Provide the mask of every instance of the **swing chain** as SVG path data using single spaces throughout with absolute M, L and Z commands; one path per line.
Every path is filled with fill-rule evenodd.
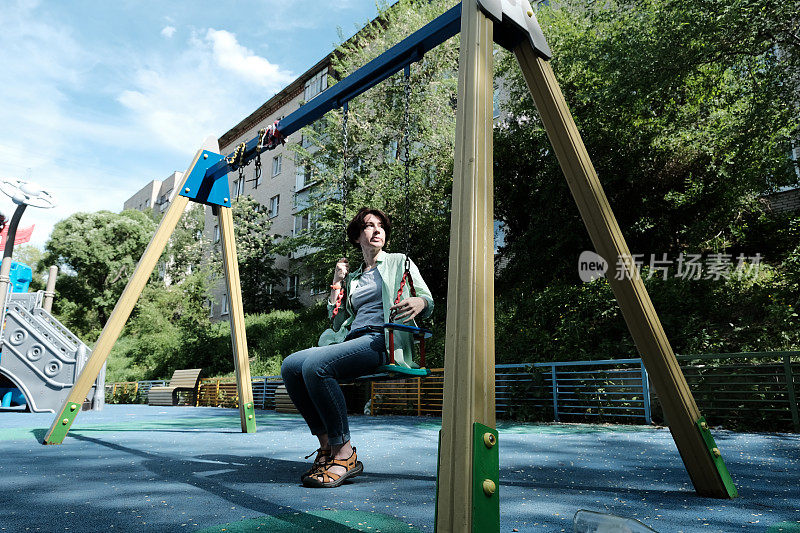
M 342 128 L 343 134 L 343 164 L 342 177 L 340 183 L 340 189 L 342 204 L 342 214 L 341 218 L 343 226 L 342 260 L 346 261 L 347 244 L 346 225 L 347 177 L 348 163 L 348 113 L 349 107 L 346 101 L 343 106 Z M 342 280 L 342 285 L 339 290 L 332 314 L 332 321 L 336 316 L 341 308 L 345 293 L 345 280 Z
M 266 135 L 266 129 L 262 128 L 259 132 L 259 139 L 257 145 L 256 152 L 256 156 L 254 162 L 254 169 L 255 175 L 253 180 L 257 186 L 261 178 L 262 172 L 261 151 L 260 149 L 262 145 L 264 138 Z
M 342 214 L 341 218 L 343 226 L 343 233 L 342 256 L 345 257 L 347 250 L 347 238 L 346 233 L 347 229 L 346 214 L 347 191 L 348 157 L 348 152 L 349 136 L 348 125 L 349 107 L 346 102 L 343 107 L 342 129 L 343 133 L 343 167 L 341 183 Z
M 404 216 L 406 223 L 406 230 L 404 234 L 404 249 L 407 265 L 410 244 L 408 239 L 410 224 L 410 202 L 409 198 L 410 190 L 410 100 L 411 93 L 410 76 L 410 65 L 407 65 L 404 73 L 405 77 L 404 92 L 404 126 L 403 139 L 404 145 L 403 149 L 404 153 Z M 405 270 L 408 271 L 408 266 Z

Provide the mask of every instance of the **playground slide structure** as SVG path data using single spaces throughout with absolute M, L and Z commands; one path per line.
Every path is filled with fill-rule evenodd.
M 2 351 L 0 355 L 0 374 L 9 380 L 13 387 L 0 388 L 0 410 L 24 410 L 28 408 L 33 412 L 54 412 L 65 401 L 74 383 L 90 354 L 91 350 L 67 328 L 42 307 L 43 291 L 34 293 L 22 292 L 8 292 L 0 344 Z M 105 368 L 103 369 L 86 397 L 93 410 L 103 409 L 104 397 Z M 11 284 L 15 290 L 21 289 Z

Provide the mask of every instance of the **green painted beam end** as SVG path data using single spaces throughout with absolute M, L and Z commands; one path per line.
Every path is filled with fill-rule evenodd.
M 473 482 L 472 529 L 473 533 L 495 532 L 499 531 L 499 458 L 498 435 L 497 430 L 476 422 L 473 425 Z
M 728 495 L 729 499 L 738 497 L 738 492 L 735 486 L 727 468 L 721 456 L 721 452 L 717 446 L 704 417 L 700 417 L 696 423 L 710 455 Z
M 256 424 L 254 406 L 253 402 L 249 402 L 244 405 L 245 422 L 244 433 L 256 433 Z
M 75 402 L 68 402 L 54 423 L 50 430 L 49 434 L 45 436 L 43 444 L 48 445 L 52 445 L 61 444 L 67 435 L 72 424 L 81 408 L 79 404 Z

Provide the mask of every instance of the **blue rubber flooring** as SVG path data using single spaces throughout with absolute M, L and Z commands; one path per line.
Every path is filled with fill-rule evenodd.
M 40 443 L 54 416 L 47 414 L 0 412 L 0 531 L 92 532 L 97 531 L 374 531 L 433 531 L 438 420 L 432 418 L 352 416 L 351 431 L 366 473 L 336 490 L 307 489 L 299 483 L 299 476 L 309 465 L 303 457 L 316 447 L 300 416 L 257 411 L 257 434 L 241 434 L 237 409 L 108 405 L 102 412 L 81 412 L 63 445 L 43 447 Z M 660 532 L 800 532 L 800 435 L 713 432 L 741 496 L 733 500 L 706 499 L 695 495 L 668 429 L 640 426 L 563 424 L 500 424 L 501 531 L 571 531 L 575 511 L 585 509 L 634 518 Z

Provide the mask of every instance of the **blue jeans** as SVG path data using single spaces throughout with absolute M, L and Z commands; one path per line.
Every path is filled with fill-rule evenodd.
M 350 334 L 343 343 L 306 349 L 292 354 L 283 361 L 281 372 L 286 389 L 293 403 L 305 420 L 314 435 L 327 434 L 329 442 L 333 445 L 343 444 L 350 440 L 349 429 L 345 399 L 337 380 L 347 380 L 375 372 L 377 367 L 387 362 L 384 333 L 371 331 L 363 332 L 358 331 Z

